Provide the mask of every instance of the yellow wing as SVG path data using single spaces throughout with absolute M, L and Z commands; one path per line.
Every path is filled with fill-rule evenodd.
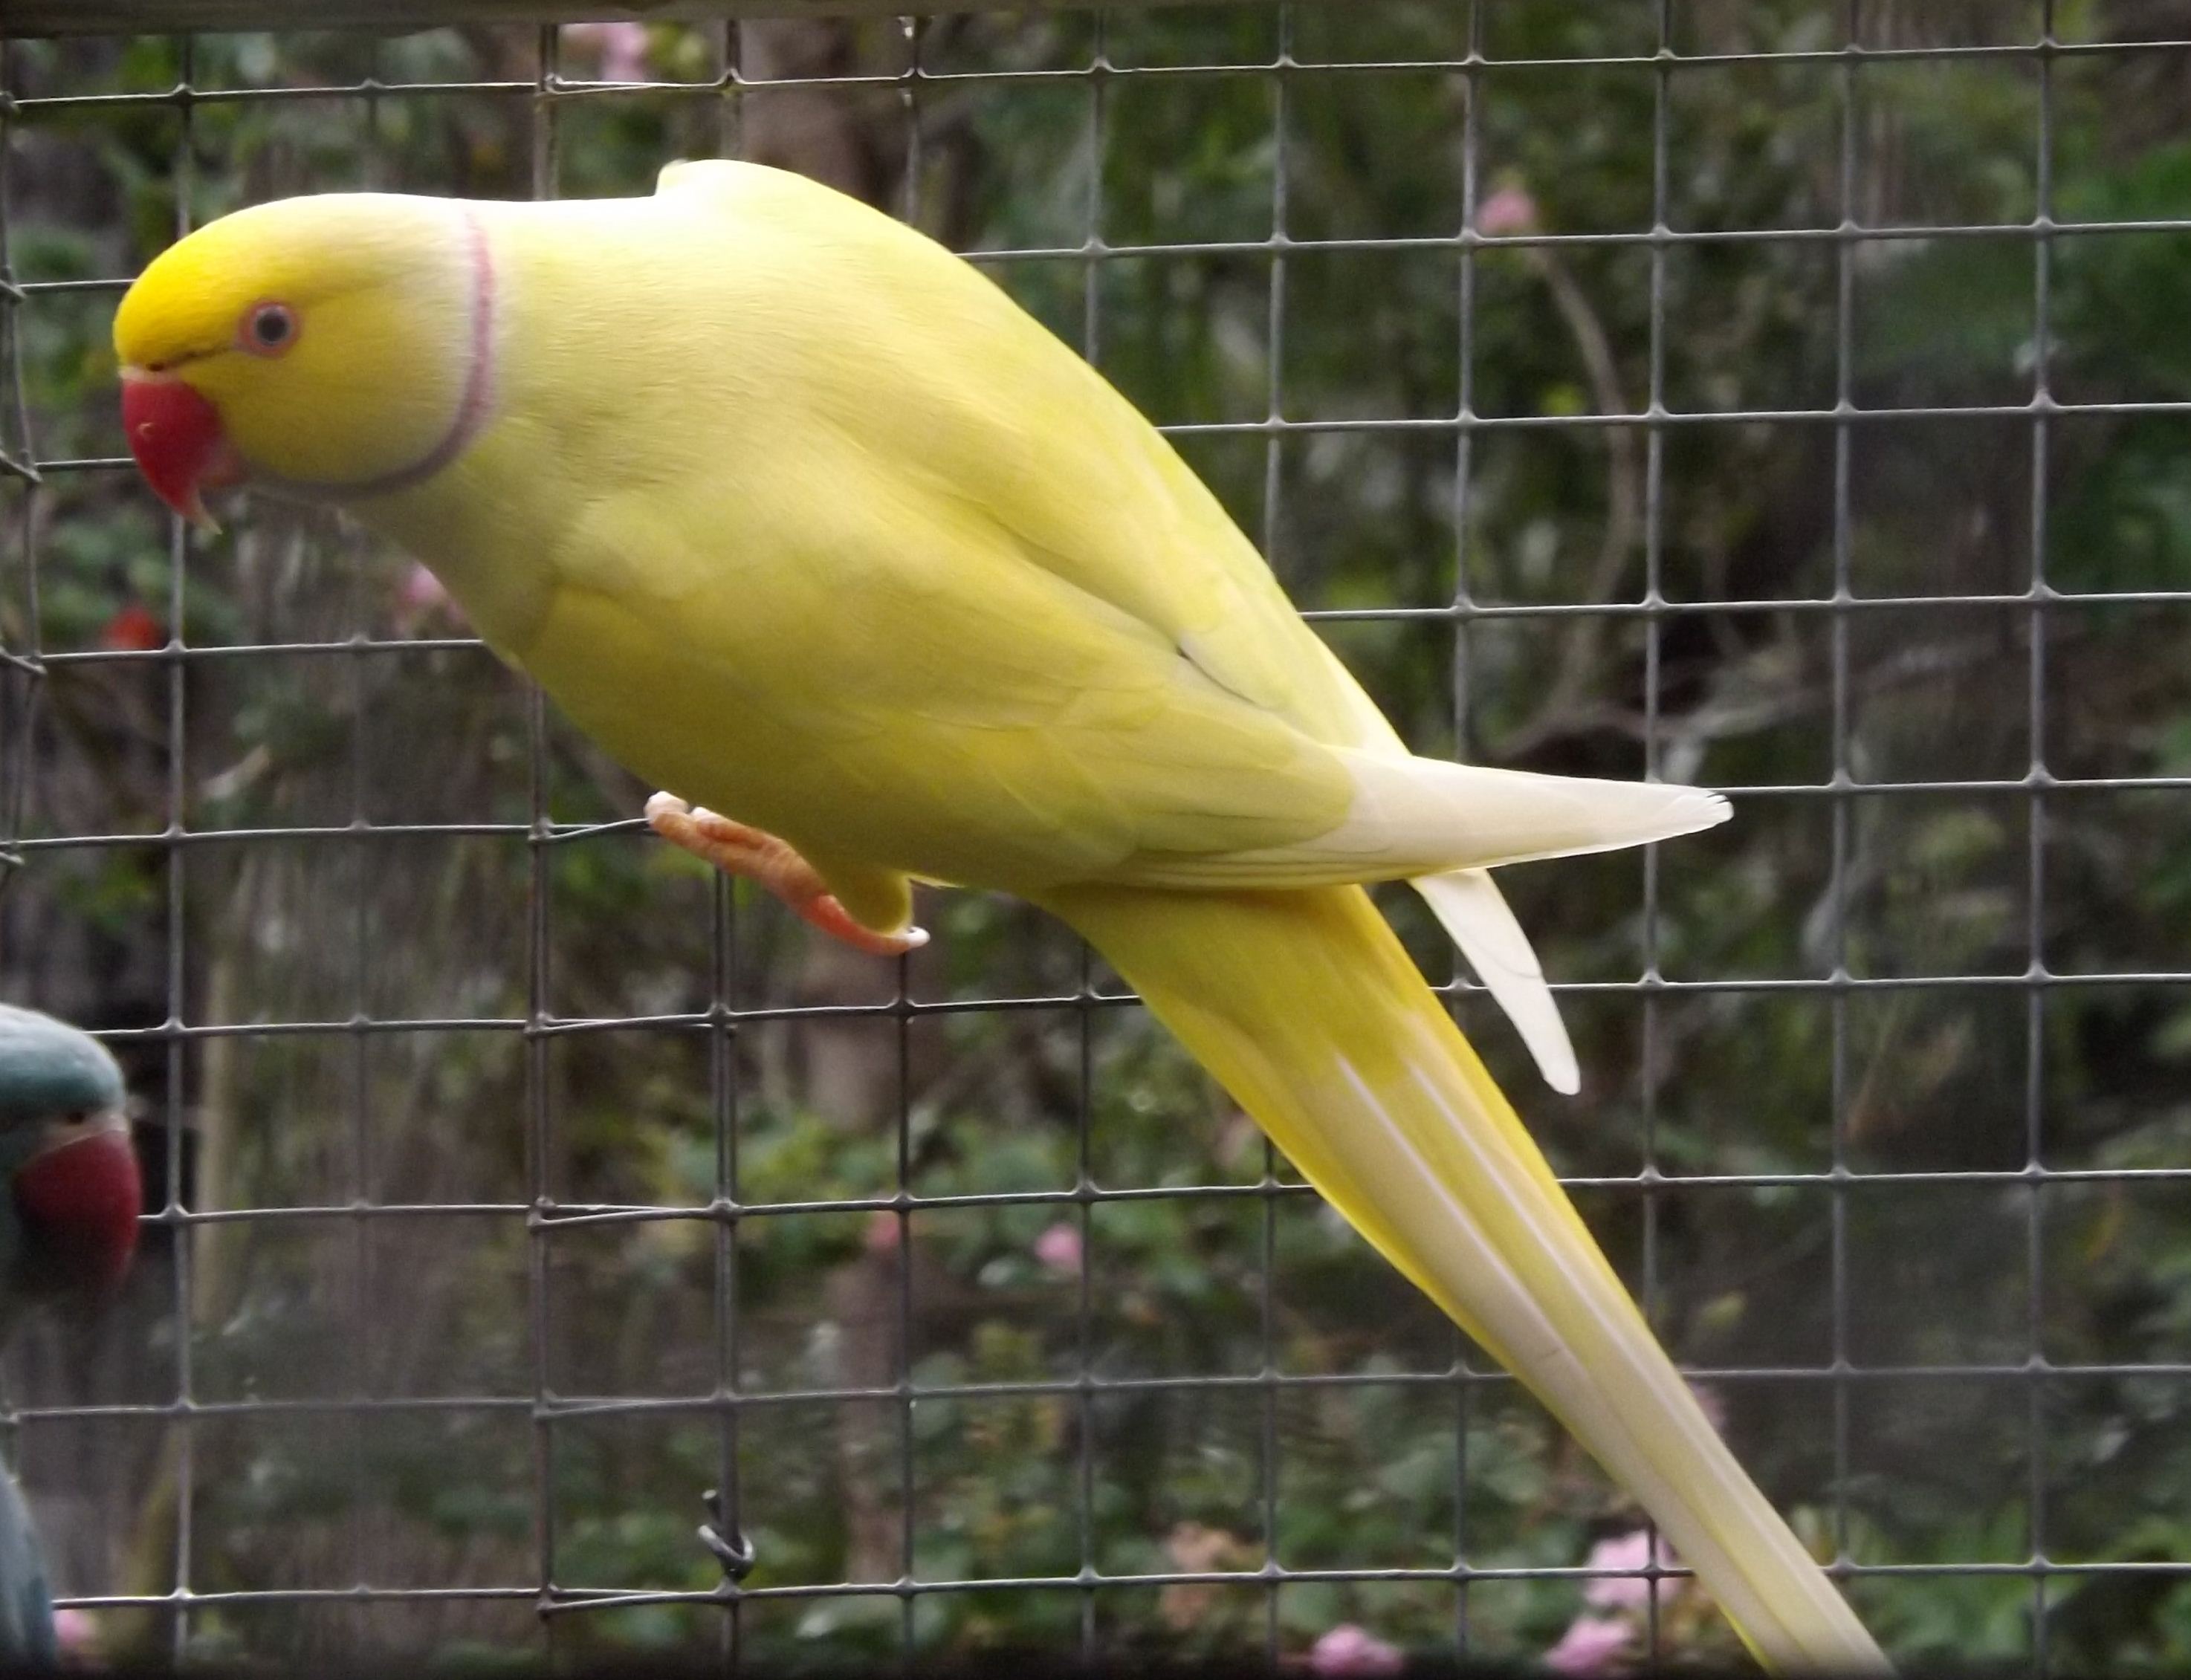
M 851 326 L 848 349 L 828 360 L 845 377 L 834 390 L 817 391 L 845 423 L 886 439 L 892 456 L 925 467 L 938 490 L 976 502 L 1016 542 L 1025 559 L 1159 633 L 1217 684 L 1329 745 L 1367 745 L 1380 730 L 1397 746 L 1382 718 L 1288 600 L 1264 560 L 1165 440 L 1113 387 L 976 270 L 890 218 L 795 175 L 737 162 L 709 162 L 674 165 L 662 173 L 662 193 L 721 216 L 743 260 L 764 242 L 786 241 L 808 279 L 833 267 L 846 283 L 823 299 L 829 323 Z M 888 412 L 874 403 L 885 357 L 894 366 Z M 830 261 L 815 264 L 813 246 L 828 246 Z M 871 275 L 885 270 L 889 287 L 873 287 Z
M 1623 844 L 1719 820 L 1722 802 L 1689 790 L 1534 776 L 1330 746 L 1221 684 L 1154 627 L 1076 587 L 973 505 L 923 474 L 883 471 L 845 434 L 804 423 L 792 404 L 769 436 L 747 439 L 738 475 L 607 495 L 564 531 L 563 582 L 522 656 L 580 724 L 652 779 L 815 851 L 934 878 L 1021 890 L 1098 880 L 1161 887 L 1335 885 Z M 834 495 L 799 497 L 782 519 L 753 485 L 832 485 Z
M 1260 554 L 1170 446 L 1119 394 L 973 270 L 891 222 L 800 179 L 732 162 L 676 164 L 663 172 L 661 188 L 738 223 L 749 217 L 781 226 L 788 210 L 848 244 L 876 246 L 896 275 L 915 274 L 934 294 L 910 325 L 948 323 L 951 366 L 927 370 L 946 389 L 970 387 L 1012 398 L 919 417 L 918 442 L 926 452 L 945 446 L 937 470 L 956 485 L 979 488 L 983 502 L 1036 562 L 1162 633 L 1210 679 L 1324 743 L 1392 756 L 1405 754 L 1400 738 L 1329 650 L 1299 616 Z M 1470 870 L 1426 877 L 1416 885 L 1520 1030 L 1551 1083 L 1570 1093 L 1579 1085 L 1574 1053 L 1533 950 L 1488 873 Z

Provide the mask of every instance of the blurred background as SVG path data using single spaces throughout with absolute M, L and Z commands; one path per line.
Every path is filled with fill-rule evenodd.
M 1550 1422 L 1272 1160 L 1257 1134 L 1057 927 L 1006 900 L 931 895 L 932 945 L 902 968 L 845 952 L 655 843 L 633 822 L 646 793 L 492 661 L 429 574 L 329 518 L 236 500 L 219 537 L 182 536 L 122 462 L 108 330 L 122 282 L 185 224 L 287 193 L 365 187 L 497 197 L 646 192 L 664 161 L 724 151 L 817 174 L 965 249 L 1173 434 L 1417 749 L 1539 770 L 1698 780 L 1734 792 L 1737 821 L 1662 851 L 1513 869 L 1503 878 L 1562 994 L 1585 1071 L 1579 1099 L 1552 1097 L 1479 992 L 1454 983 L 1454 1005 L 1767 1493 L 1827 1556 L 1891 1652 L 2125 1671 L 2191 1660 L 2191 7 L 2168 0 L 1354 1 L 860 21 L 583 25 L 5 43 L 6 432 L 0 547 L 5 818 L 18 842 L 0 914 L 0 993 L 109 1031 L 163 1144 L 145 1257 L 119 1312 L 19 1338 L 5 1368 L 13 1438 L 83 1650 L 319 1660 L 360 1650 L 470 1666 L 507 1655 L 733 1652 L 770 1665 L 1025 1646 L 1115 1653 L 1261 1650 L 1333 1674 L 1457 1649 L 1601 1672 L 1648 1649 L 1644 1584 L 1536 1573 L 1644 1564 L 1640 1517 Z M 734 1609 L 693 1530 L 720 1484 L 759 1559 Z M 1654 1622 L 1665 1649 L 1735 1654 L 1689 1586 L 1665 1585 Z M 1451 950 L 1397 897 L 1390 905 L 1434 981 L 1455 980 Z

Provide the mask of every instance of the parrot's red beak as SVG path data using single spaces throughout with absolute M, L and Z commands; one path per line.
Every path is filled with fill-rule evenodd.
M 125 368 L 122 372 L 122 417 L 129 447 L 145 480 L 164 503 L 202 530 L 219 529 L 203 505 L 202 490 L 236 483 L 242 475 L 241 464 L 224 432 L 218 411 L 202 394 L 174 374 Z
M 128 1270 L 136 1242 L 143 1191 L 137 1160 L 128 1132 L 119 1121 L 83 1129 L 31 1158 L 14 1174 L 14 1194 L 18 1212 L 36 1240 L 27 1245 L 31 1252 L 51 1257 L 39 1267 L 38 1284 L 67 1289 L 87 1289 L 101 1297 L 117 1286 Z

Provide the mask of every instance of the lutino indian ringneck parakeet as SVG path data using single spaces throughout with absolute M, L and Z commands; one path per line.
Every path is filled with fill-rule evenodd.
M 124 1087 L 113 1057 L 83 1032 L 35 1011 L 0 1005 L 0 1178 L 9 1188 L 0 1200 L 0 1338 L 12 1327 L 26 1305 L 39 1297 L 104 1295 L 120 1282 L 134 1252 L 141 1197 L 139 1178 L 124 1113 Z M 52 1664 L 56 1657 L 53 1612 L 42 1553 L 14 1479 L 0 1469 L 0 1670 Z
M 1369 1240 L 1525 1381 L 1650 1512 L 1761 1658 L 1789 1670 L 1879 1670 L 1879 1649 L 1718 1439 L 1516 1117 L 1363 891 L 1363 883 L 1414 882 L 1519 1026 L 1554 1085 L 1575 1087 L 1574 1059 L 1538 966 L 1485 869 L 1669 837 L 1722 820 L 1724 802 L 1693 789 L 1550 778 L 1416 758 L 1289 603 L 1260 556 L 1160 435 L 1099 376 L 972 268 L 889 217 L 793 174 L 730 162 L 673 165 L 652 198 L 529 204 L 339 194 L 258 206 L 208 224 L 157 258 L 123 298 L 115 324 L 128 443 L 151 486 L 179 513 L 203 520 L 202 488 L 238 483 L 340 506 L 433 565 L 494 649 L 532 673 L 582 727 L 646 777 L 731 816 L 657 795 L 649 814 L 669 837 L 777 889 L 818 923 L 880 951 L 911 945 L 909 878 L 1010 891 L 1044 905 L 1084 934 Z

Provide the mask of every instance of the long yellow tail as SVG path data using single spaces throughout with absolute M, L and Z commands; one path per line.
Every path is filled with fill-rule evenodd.
M 1727 1450 L 1657 1342 L 1518 1120 L 1364 893 L 1354 887 L 1278 893 L 1192 894 L 1100 887 L 1056 891 L 1046 901 L 1108 957 L 1167 1025 L 1253 1115 L 1299 1170 L 1387 1257 L 1525 1382 L 1646 1508 L 1761 1661 L 1777 1671 L 1884 1672 L 1888 1664 L 1850 1608 Z

